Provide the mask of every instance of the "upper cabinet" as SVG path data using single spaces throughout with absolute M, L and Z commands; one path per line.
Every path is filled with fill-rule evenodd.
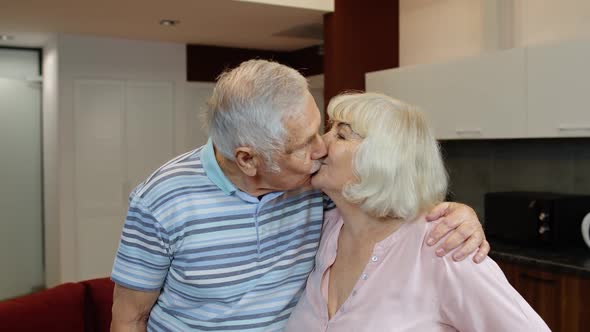
M 526 129 L 526 114 L 522 111 L 525 106 L 525 73 L 524 69 L 525 53 L 521 48 L 475 57 L 464 58 L 448 63 L 425 65 L 392 69 L 366 74 L 367 91 L 381 92 L 418 106 L 427 116 L 438 138 L 443 139 L 478 138 L 500 138 L 519 137 Z
M 590 57 L 590 41 L 586 40 L 524 48 L 518 48 L 455 60 L 451 62 L 390 69 L 366 74 L 367 91 L 381 92 L 418 106 L 428 117 L 438 139 L 467 139 L 585 136 L 590 136 L 590 65 L 585 63 Z
M 547 137 L 590 136 L 590 41 L 586 40 L 581 41 L 577 40 L 527 48 L 528 133 L 528 137 Z

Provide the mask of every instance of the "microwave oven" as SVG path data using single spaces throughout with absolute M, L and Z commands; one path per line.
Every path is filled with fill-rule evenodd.
M 491 240 L 500 240 L 505 242 L 530 246 L 575 247 L 586 247 L 582 234 L 581 225 L 583 220 L 590 212 L 590 195 L 583 195 L 542 192 L 494 192 L 486 193 L 484 199 L 484 225 L 486 236 Z

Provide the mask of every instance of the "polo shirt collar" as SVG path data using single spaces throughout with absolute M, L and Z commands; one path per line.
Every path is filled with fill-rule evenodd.
M 237 189 L 233 183 L 227 178 L 219 166 L 216 160 L 215 155 L 214 148 L 211 139 L 209 138 L 201 153 L 201 161 L 204 169 L 208 178 L 223 191 L 226 195 L 231 195 L 237 191 Z

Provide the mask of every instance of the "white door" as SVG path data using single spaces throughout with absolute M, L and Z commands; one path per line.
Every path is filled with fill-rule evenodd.
M 0 78 L 0 225 L 0 264 L 1 268 L 0 279 L 0 300 L 25 294 L 43 287 L 44 282 L 43 267 L 42 203 L 41 124 L 41 89 L 39 84 L 20 80 Z
M 78 279 L 86 279 L 108 276 L 110 271 L 127 205 L 125 189 L 125 151 L 123 143 L 124 127 L 125 83 L 121 81 L 95 80 L 77 80 L 74 87 L 75 127 L 75 195 L 77 238 L 77 257 Z
M 127 82 L 126 87 L 125 120 L 125 127 L 126 145 L 125 149 L 127 182 L 125 190 L 127 194 L 161 165 L 173 157 L 174 145 L 174 133 L 173 129 L 174 113 L 174 85 L 169 82 Z
M 131 190 L 162 164 L 173 157 L 174 145 L 174 85 L 169 82 L 130 82 L 110 80 L 76 80 L 75 85 L 75 116 L 76 210 L 78 250 L 77 255 L 78 279 L 87 279 L 106 276 L 110 274 L 128 205 L 128 196 Z

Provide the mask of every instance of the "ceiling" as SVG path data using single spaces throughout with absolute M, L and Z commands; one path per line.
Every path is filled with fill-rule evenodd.
M 294 50 L 321 43 L 323 15 L 327 12 L 321 9 L 306 9 L 244 1 L 220 0 L 104 0 L 97 1 L 75 0 L 0 0 L 0 34 L 15 36 L 14 40 L 4 41 L 0 40 L 0 45 L 11 46 L 40 46 L 54 33 L 82 34 L 133 39 L 274 50 Z M 179 20 L 181 24 L 171 27 L 163 26 L 158 23 L 163 19 Z

